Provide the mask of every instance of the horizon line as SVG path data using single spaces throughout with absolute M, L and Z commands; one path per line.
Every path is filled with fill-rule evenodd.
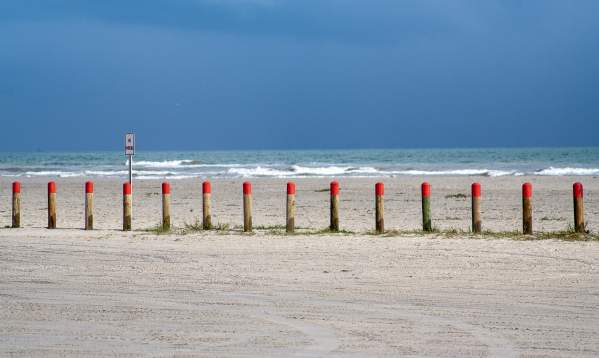
M 475 146 L 469 147 L 459 147 L 441 146 L 437 147 L 433 146 L 429 147 L 373 147 L 351 148 L 304 148 L 300 149 L 292 148 L 267 148 L 257 149 L 255 148 L 235 149 L 142 149 L 136 148 L 136 154 L 143 152 L 239 152 L 243 151 L 254 152 L 269 152 L 278 151 L 299 152 L 303 151 L 307 152 L 312 151 L 354 151 L 367 150 L 371 151 L 384 150 L 493 150 L 516 149 L 525 149 L 529 150 L 540 149 L 586 149 L 599 148 L 599 145 L 581 145 L 579 146 L 566 145 L 562 146 L 497 146 L 479 147 Z M 124 148 L 119 149 L 56 149 L 46 150 L 42 149 L 10 151 L 0 150 L 0 154 L 41 153 L 81 153 L 104 152 L 108 153 L 119 152 L 124 152 Z

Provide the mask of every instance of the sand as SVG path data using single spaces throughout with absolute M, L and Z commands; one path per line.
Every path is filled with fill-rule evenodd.
M 432 205 L 433 225 L 440 229 L 457 229 L 468 230 L 470 225 L 470 185 L 473 180 L 481 181 L 483 194 L 482 205 L 483 229 L 497 231 L 521 230 L 521 183 L 531 181 L 534 191 L 534 229 L 541 231 L 564 230 L 573 223 L 572 184 L 580 180 L 585 186 L 585 208 L 589 228 L 597 232 L 599 227 L 599 180 L 593 177 L 501 177 L 497 178 L 477 177 L 435 177 L 429 178 L 401 177 L 380 179 L 364 178 L 341 179 L 340 224 L 343 229 L 364 233 L 374 228 L 374 184 L 378 179 L 385 182 L 385 219 L 387 229 L 413 230 L 421 228 L 420 187 L 421 180 L 428 180 L 432 187 Z M 329 218 L 328 196 L 329 178 L 297 179 L 297 226 L 319 229 L 327 226 Z M 259 226 L 285 225 L 285 179 L 253 179 L 254 225 Z M 118 229 L 122 227 L 122 180 L 114 179 L 95 180 L 95 227 L 101 229 Z M 82 228 L 84 223 L 84 178 L 57 179 L 58 228 Z M 173 225 L 180 227 L 197 221 L 201 216 L 201 180 L 176 180 L 171 183 L 172 217 Z M 242 180 L 213 180 L 213 221 L 232 225 L 242 225 Z M 161 219 L 160 181 L 147 180 L 135 182 L 133 224 L 135 229 L 144 229 L 157 225 Z M 46 184 L 48 179 L 22 179 L 22 226 L 29 228 L 44 228 L 47 224 Z M 9 178 L 0 178 L 0 226 L 10 225 L 11 186 Z M 456 193 L 466 196 L 456 198 Z
M 45 179 L 23 179 L 23 229 L 0 229 L 0 357 L 99 357 L 103 356 L 200 357 L 260 356 L 265 357 L 475 356 L 504 357 L 594 357 L 599 356 L 599 242 L 535 241 L 457 236 L 405 234 L 391 237 L 367 235 L 374 225 L 374 179 L 341 179 L 341 227 L 357 233 L 338 235 L 278 235 L 267 227 L 250 236 L 234 231 L 160 235 L 142 230 L 160 222 L 160 186 L 158 181 L 142 181 L 135 183 L 133 232 L 121 233 L 121 183 L 117 180 L 96 180 L 95 231 L 83 231 L 83 179 L 58 180 L 58 230 L 46 230 Z M 549 177 L 508 177 L 479 179 L 483 185 L 483 228 L 507 232 L 520 228 L 520 184 L 527 179 L 534 183 L 535 230 L 562 230 L 572 223 L 571 184 L 580 178 Z M 469 198 L 454 198 L 453 194 L 468 194 L 471 178 L 432 177 L 434 225 L 442 229 L 469 229 Z M 423 178 L 386 178 L 386 228 L 409 230 L 420 227 L 419 184 Z M 298 226 L 320 229 L 328 223 L 328 193 L 319 191 L 328 187 L 328 179 L 297 179 Z M 254 225 L 284 225 L 284 179 L 254 179 Z M 219 180 L 213 182 L 214 222 L 227 223 L 233 228 L 241 224 L 241 180 Z M 181 227 L 198 219 L 201 208 L 199 180 L 172 181 L 172 213 L 174 226 Z M 588 227 L 595 232 L 599 226 L 599 204 L 594 197 L 599 185 L 595 178 L 583 178 Z M 0 225 L 10 225 L 10 179 L 0 179 Z

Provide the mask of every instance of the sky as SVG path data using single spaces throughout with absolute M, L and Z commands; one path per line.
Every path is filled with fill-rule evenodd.
M 4 0 L 0 2 L 0 151 L 122 150 L 124 132 L 135 131 L 138 148 L 160 150 L 382 148 L 568 146 L 599 146 L 599 0 L 558 1 L 548 0 L 513 1 L 413 0 L 155 0 L 133 1 L 111 0 Z

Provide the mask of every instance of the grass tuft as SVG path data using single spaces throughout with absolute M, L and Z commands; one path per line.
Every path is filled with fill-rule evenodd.
M 328 227 L 326 227 L 326 228 L 314 230 L 310 230 L 303 232 L 301 232 L 301 234 L 310 235 L 316 235 L 335 234 L 340 234 L 351 235 L 356 234 L 355 232 L 347 230 L 341 229 L 337 231 L 333 231 Z
M 215 226 L 214 224 L 212 230 L 217 231 L 230 231 L 230 225 L 226 223 L 217 223 Z
M 285 230 L 287 226 L 283 225 L 259 225 L 252 228 L 255 230 Z
M 445 195 L 445 198 L 448 199 L 452 198 L 455 199 L 466 199 L 468 196 L 466 194 L 460 193 L 456 193 L 458 194 L 451 194 Z
M 163 227 L 162 223 L 155 224 L 157 225 L 145 229 L 142 231 L 154 233 L 158 235 L 170 233 L 172 231 L 169 229 L 167 229 Z
M 184 224 L 184 227 L 176 232 L 179 234 L 184 235 L 197 232 L 202 232 L 203 230 L 204 232 L 202 223 L 198 220 L 195 221 L 195 222 L 191 224 L 187 223 Z

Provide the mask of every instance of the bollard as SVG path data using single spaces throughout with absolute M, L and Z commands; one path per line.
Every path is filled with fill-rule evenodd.
M 379 182 L 375 184 L 375 229 L 378 234 L 384 233 L 384 184 Z
M 162 185 L 162 228 L 166 231 L 170 230 L 171 225 L 170 210 L 170 184 L 167 182 L 163 182 Z
M 527 182 L 522 185 L 522 190 L 523 212 L 523 233 L 526 235 L 532 235 L 533 233 L 532 205 L 532 184 Z
M 123 184 L 123 231 L 130 231 L 132 227 L 132 196 L 131 183 L 127 182 Z
M 296 212 L 295 205 L 296 201 L 295 200 L 295 196 L 296 190 L 295 183 L 291 182 L 287 182 L 287 196 L 286 219 L 286 233 L 293 233 L 295 230 L 295 210 Z
M 573 194 L 574 212 L 574 216 L 575 232 L 580 233 L 585 233 L 584 211 L 583 196 L 583 185 L 578 182 L 573 184 Z
M 211 184 L 209 181 L 205 181 L 202 183 L 203 201 L 203 213 L 202 226 L 204 230 L 212 230 L 211 215 Z
M 86 193 L 85 200 L 85 230 L 93 230 L 93 195 L 94 187 L 93 182 L 89 181 L 85 183 L 85 195 Z
M 330 231 L 335 232 L 339 232 L 339 215 L 338 211 L 339 201 L 339 184 L 336 180 L 330 183 Z
M 472 216 L 472 232 L 477 233 L 482 233 L 482 223 L 480 210 L 481 192 L 481 187 L 480 183 L 473 183 L 471 187 Z
M 56 227 L 56 183 L 52 181 L 48 183 L 48 229 L 55 229 Z
M 244 225 L 244 232 L 252 232 L 252 215 L 251 211 L 252 201 L 252 187 L 250 182 L 243 182 L 243 203 Z
M 20 195 L 21 187 L 20 182 L 17 181 L 12 183 L 12 228 L 20 228 L 20 219 L 21 213 L 20 215 L 21 193 Z
M 428 232 L 432 231 L 432 224 L 430 208 L 430 185 L 427 181 L 421 184 L 422 204 L 422 212 L 423 226 L 423 230 Z

